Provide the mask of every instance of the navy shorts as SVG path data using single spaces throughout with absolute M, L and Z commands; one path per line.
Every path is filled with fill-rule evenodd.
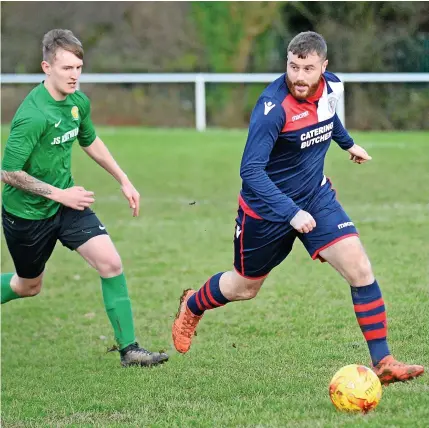
M 258 279 L 267 276 L 271 270 L 282 262 L 288 255 L 292 249 L 295 238 L 299 238 L 312 258 L 324 261 L 319 255 L 321 251 L 340 240 L 350 236 L 357 236 L 358 233 L 354 225 L 336 198 L 335 192 L 329 181 L 321 187 L 319 193 L 304 209 L 312 215 L 316 222 L 316 227 L 310 232 L 306 234 L 299 233 L 288 223 L 275 223 L 262 219 L 242 202 L 239 207 L 236 222 L 234 238 L 234 266 L 237 272 L 242 276 L 253 279 Z
M 70 250 L 75 250 L 94 236 L 107 234 L 107 231 L 95 214 L 89 207 L 81 211 L 61 206 L 57 213 L 48 219 L 34 220 L 25 219 L 12 215 L 2 208 L 2 221 L 5 240 L 14 263 L 17 275 L 22 278 L 35 278 L 41 274 L 55 247 L 57 240 Z

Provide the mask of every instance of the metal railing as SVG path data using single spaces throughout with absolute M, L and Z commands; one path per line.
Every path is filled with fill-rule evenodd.
M 195 126 L 198 131 L 203 131 L 207 128 L 206 115 L 206 83 L 269 83 L 278 78 L 282 73 L 223 73 L 154 73 L 89 73 L 81 75 L 80 84 L 91 83 L 118 84 L 125 83 L 193 83 L 195 87 Z M 345 91 L 348 82 L 359 83 L 406 83 L 429 82 L 429 73 L 335 73 L 344 83 Z M 45 74 L 1 74 L 1 84 L 37 84 L 45 78 Z M 345 99 L 343 95 L 337 105 L 337 114 L 345 126 Z

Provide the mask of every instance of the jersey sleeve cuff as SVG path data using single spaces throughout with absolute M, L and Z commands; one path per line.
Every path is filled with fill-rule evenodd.
M 347 150 L 354 146 L 354 144 L 355 144 L 353 140 L 350 141 L 346 143 L 343 143 L 339 144 L 340 146 L 343 150 Z
M 289 215 L 288 216 L 287 214 L 286 221 L 290 223 L 290 222 L 294 217 L 300 210 L 300 208 L 299 207 L 295 205 L 294 209 L 291 211 Z
M 89 138 L 81 138 L 80 140 L 78 136 L 79 145 L 83 147 L 87 147 L 91 145 L 95 140 L 96 139 L 96 135 L 95 133 Z

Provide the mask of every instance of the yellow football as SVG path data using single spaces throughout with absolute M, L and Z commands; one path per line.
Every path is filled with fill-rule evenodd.
M 368 367 L 361 365 L 352 364 L 343 367 L 334 374 L 329 386 L 329 392 L 330 398 L 335 407 L 341 411 L 366 413 L 374 409 L 378 404 L 382 395 L 382 387 L 379 379 L 375 373 Z

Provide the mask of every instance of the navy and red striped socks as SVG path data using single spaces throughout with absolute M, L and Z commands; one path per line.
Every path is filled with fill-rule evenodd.
M 221 277 L 224 272 L 221 272 L 214 275 L 193 295 L 189 299 L 187 303 L 189 309 L 196 315 L 201 316 L 205 310 L 212 309 L 223 306 L 230 301 L 222 294 L 220 289 L 219 282 Z
M 380 289 L 376 280 L 371 285 L 360 287 L 351 287 L 352 300 L 358 323 L 367 342 L 372 361 L 375 367 L 385 356 L 390 354 L 387 342 L 387 325 L 385 308 L 384 303 Z
M 363 334 L 367 342 L 372 361 L 374 365 L 378 364 L 384 357 L 390 354 L 387 342 L 387 327 L 385 307 L 380 288 L 376 280 L 375 282 L 367 286 L 359 287 L 351 287 L 352 298 L 357 319 Z M 211 277 L 188 301 L 187 304 L 192 313 L 199 316 L 203 314 L 205 310 L 212 309 L 223 306 L 230 302 L 222 293 L 219 286 L 219 282 L 223 272 L 221 272 Z

